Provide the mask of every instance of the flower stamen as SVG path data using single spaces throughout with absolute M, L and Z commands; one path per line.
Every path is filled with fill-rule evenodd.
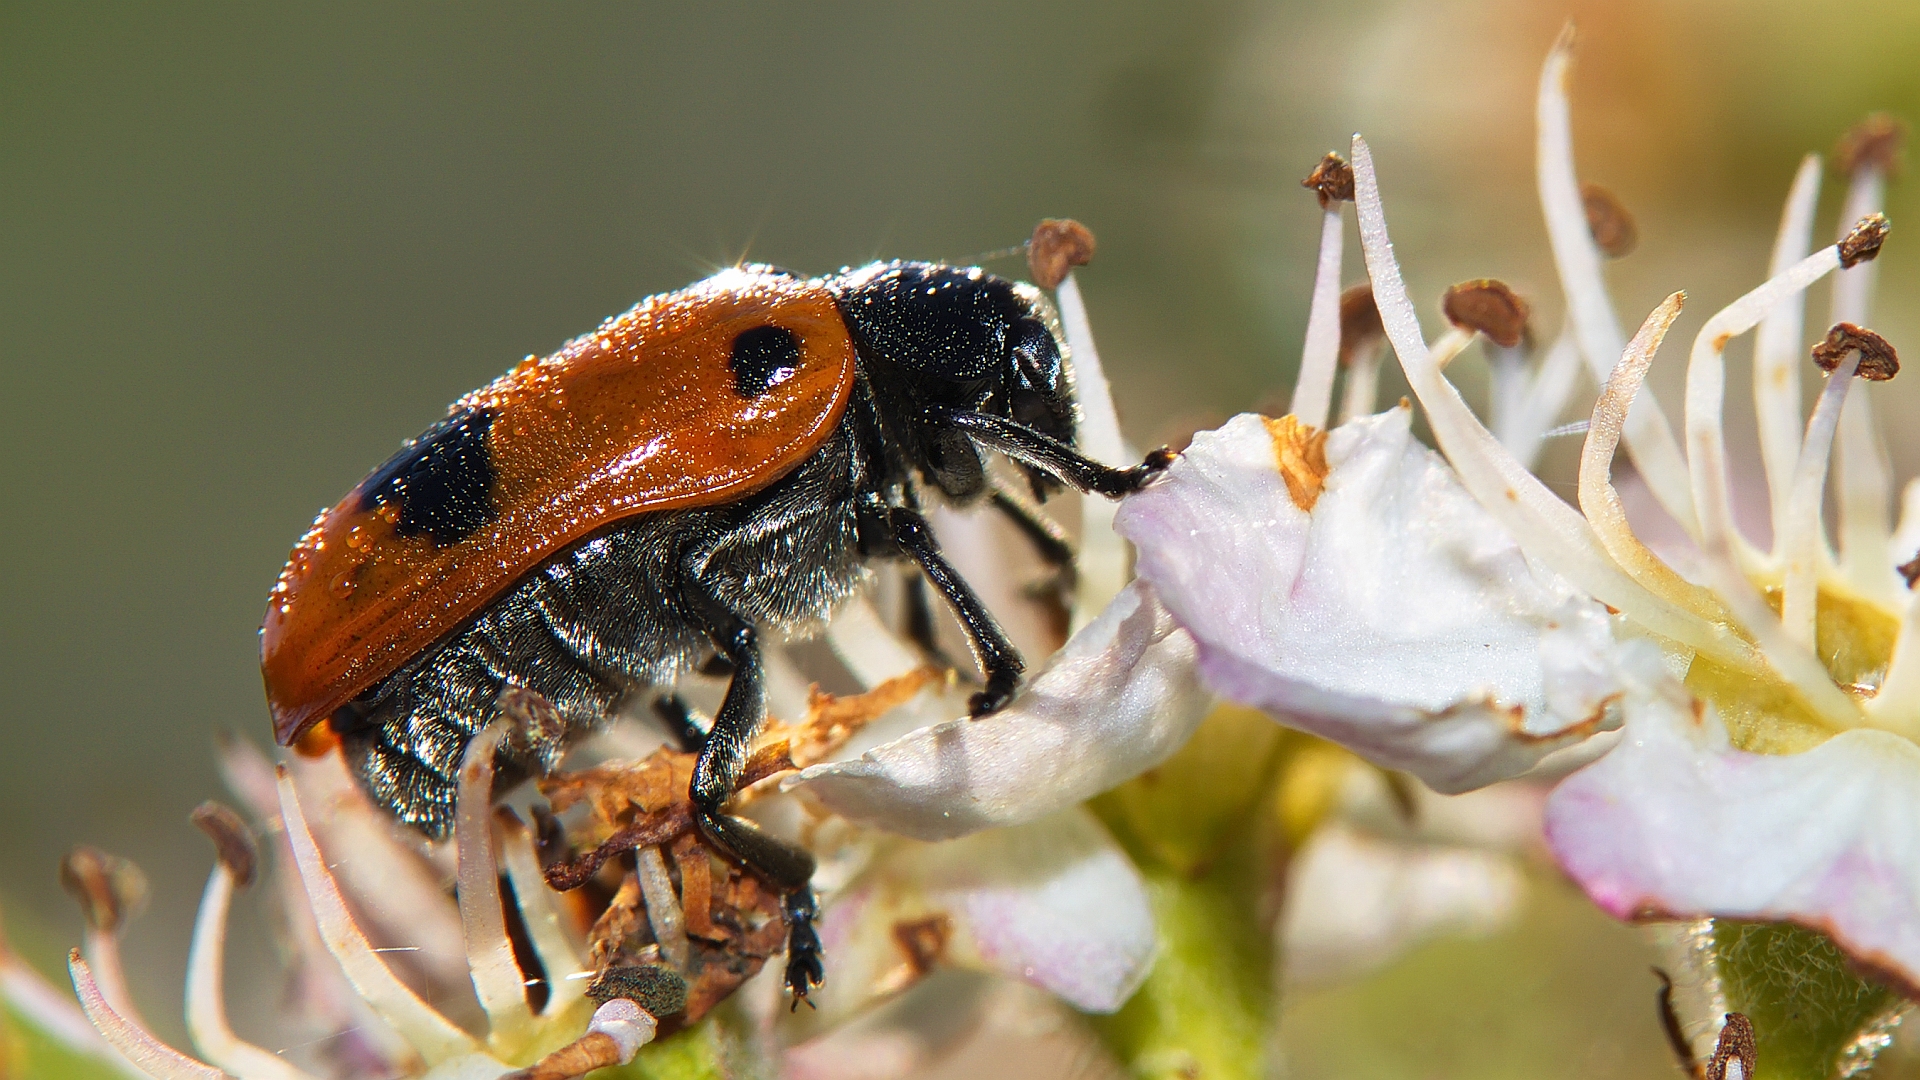
M 1540 79 L 1536 111 L 1538 188 L 1555 262 L 1567 298 L 1568 316 L 1595 381 L 1603 385 L 1624 350 L 1625 338 L 1604 282 L 1601 253 L 1590 225 L 1574 164 L 1567 82 L 1574 36 L 1573 24 L 1569 23 L 1546 60 Z M 1686 474 L 1679 444 L 1651 391 L 1642 391 L 1630 411 L 1622 432 L 1630 456 L 1658 501 L 1691 536 L 1696 533 L 1691 493 L 1681 479 Z
M 431 1007 L 393 973 L 352 918 L 340 889 L 322 858 L 304 816 L 293 781 L 285 766 L 277 767 L 282 819 L 300 876 L 323 941 L 365 1003 L 402 1036 L 430 1065 L 466 1054 L 481 1052 L 478 1042 Z
M 1757 329 L 1752 373 L 1755 410 L 1764 469 L 1767 478 L 1775 557 L 1784 557 L 1784 538 L 1789 530 L 1787 510 L 1801 447 L 1800 347 L 1804 324 L 1804 293 L 1781 300 L 1765 317 Z M 1808 255 L 1820 187 L 1821 157 L 1809 154 L 1803 159 L 1791 185 L 1770 261 L 1769 277 L 1777 276 Z
M 1894 488 L 1883 443 L 1877 432 L 1869 394 L 1857 393 L 1843 406 L 1837 441 L 1836 495 L 1841 573 L 1854 587 L 1869 596 L 1891 599 L 1900 590 L 1888 570 L 1894 561 L 1888 546 L 1891 528 L 1888 511 Z M 1905 130 L 1896 122 L 1880 114 L 1855 127 L 1842 142 L 1836 157 L 1851 179 L 1841 218 L 1843 250 L 1853 246 L 1834 284 L 1830 321 L 1868 324 L 1876 268 L 1856 265 L 1872 258 L 1885 231 L 1883 208 L 1886 176 L 1898 157 Z M 1858 222 L 1878 221 L 1879 229 L 1863 238 Z
M 78 948 L 69 952 L 69 971 L 83 1010 L 104 1038 L 140 1069 L 156 1080 L 232 1080 L 225 1072 L 180 1053 L 156 1039 L 140 1024 L 121 1014 L 107 1000 Z
M 240 1039 L 231 1029 L 224 1008 L 224 940 L 233 892 L 251 885 L 257 863 L 257 850 L 251 836 L 237 812 L 211 800 L 196 808 L 191 818 L 213 841 L 219 856 L 206 887 L 196 921 L 189 953 L 186 986 L 186 1018 L 192 1042 L 202 1057 L 224 1071 L 253 1080 L 313 1080 L 310 1075 L 263 1048 Z
M 1833 245 L 1821 249 L 1728 305 L 1709 319 L 1697 335 L 1689 359 L 1684 407 L 1689 470 L 1705 572 L 1720 600 L 1759 646 L 1769 665 L 1800 694 L 1814 714 L 1826 725 L 1842 730 L 1859 722 L 1859 710 L 1837 686 L 1812 650 L 1794 641 L 1742 568 L 1760 561 L 1733 527 L 1722 422 L 1725 379 L 1724 349 L 1732 338 L 1753 328 L 1778 304 L 1842 265 L 1843 246 Z
M 1338 154 L 1330 152 L 1301 184 L 1316 191 L 1324 213 L 1316 272 L 1298 379 L 1289 411 L 1309 427 L 1325 430 L 1331 403 L 1333 382 L 1341 349 L 1341 301 L 1340 284 L 1344 238 L 1342 202 L 1353 199 L 1353 179 L 1351 167 Z
M 1342 395 L 1341 422 L 1372 414 L 1376 406 L 1378 376 L 1386 339 L 1370 283 L 1362 282 L 1342 291 L 1339 301 L 1339 365 L 1345 369 L 1345 379 Z

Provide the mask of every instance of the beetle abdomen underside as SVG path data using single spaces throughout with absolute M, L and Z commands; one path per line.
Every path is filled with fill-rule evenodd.
M 777 637 L 804 634 L 818 627 L 863 581 L 854 501 L 856 464 L 844 423 L 821 448 L 784 479 L 736 504 L 642 514 L 576 544 L 539 567 L 460 631 L 364 692 L 337 714 L 333 723 L 374 798 L 407 823 L 437 836 L 451 829 L 458 766 L 467 741 L 495 717 L 502 691 L 515 686 L 540 693 L 556 706 L 570 741 L 603 722 L 628 694 L 669 685 L 715 649 L 703 630 L 703 609 L 715 604 Z M 502 753 L 522 772 L 539 772 L 539 762 Z

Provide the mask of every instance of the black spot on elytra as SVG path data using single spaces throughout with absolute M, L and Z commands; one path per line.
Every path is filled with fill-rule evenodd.
M 466 409 L 441 421 L 407 444 L 360 485 L 360 509 L 366 512 L 387 504 L 399 508 L 394 530 L 402 537 L 428 534 L 437 547 L 457 544 L 496 516 L 491 497 L 494 470 L 486 440 L 493 416 L 484 409 Z
M 734 340 L 729 363 L 735 377 L 735 390 L 741 397 L 751 399 L 766 393 L 772 386 L 792 376 L 800 362 L 800 344 L 798 336 L 789 329 L 777 326 L 763 326 L 742 332 Z

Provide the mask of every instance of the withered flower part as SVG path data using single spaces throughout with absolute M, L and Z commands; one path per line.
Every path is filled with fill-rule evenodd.
M 586 995 L 601 1004 L 615 999 L 626 998 L 637 1002 L 655 1017 L 678 1014 L 686 1008 L 688 989 L 686 981 L 671 969 L 661 965 L 622 965 L 608 968 L 597 975 L 589 984 Z
M 528 1068 L 507 1075 L 501 1080 L 575 1080 L 597 1069 L 630 1063 L 642 1045 L 652 1041 L 657 1032 L 657 1022 L 649 1010 L 629 999 L 614 999 L 604 1002 L 594 1014 L 587 1032 L 579 1039 L 554 1051 Z
M 1825 340 L 1812 348 L 1812 359 L 1825 373 L 1834 373 L 1848 353 L 1857 350 L 1860 355 L 1856 375 L 1871 381 L 1885 381 L 1895 377 L 1900 367 L 1895 349 L 1884 337 L 1873 331 L 1848 322 L 1840 322 L 1831 327 Z
M 1630 254 L 1637 245 L 1637 226 L 1631 214 L 1612 192 L 1598 184 L 1589 182 L 1580 184 L 1580 192 L 1588 224 L 1599 250 L 1610 258 L 1618 259 Z
M 1338 202 L 1350 202 L 1354 200 L 1354 181 L 1352 169 L 1346 160 L 1335 152 L 1329 152 L 1306 178 L 1301 181 L 1301 186 L 1315 191 L 1322 209 L 1330 209 Z
M 1876 168 L 1888 175 L 1897 173 L 1901 160 L 1907 128 L 1904 122 L 1886 113 L 1876 113 L 1870 115 L 1852 128 L 1839 140 L 1835 152 L 1835 160 L 1843 175 L 1851 177 L 1863 168 Z
M 1050 290 L 1057 288 L 1074 267 L 1088 264 L 1095 253 L 1096 243 L 1094 235 L 1086 226 L 1072 219 L 1044 219 L 1037 225 L 1027 246 L 1029 270 L 1033 283 Z
M 1504 283 L 1494 279 L 1474 279 L 1451 286 L 1442 298 L 1443 313 L 1450 323 L 1463 329 L 1480 332 L 1502 348 L 1516 348 L 1523 339 L 1530 312 L 1528 303 Z
M 1908 588 L 1912 590 L 1920 579 L 1920 553 L 1916 553 L 1914 557 L 1896 568 L 1903 578 Z
M 1733 1012 L 1727 1014 L 1712 1057 L 1707 1068 L 1707 1080 L 1753 1080 L 1757 1060 L 1755 1038 L 1751 1022 L 1744 1014 Z
M 1850 268 L 1876 257 L 1890 229 L 1890 223 L 1883 213 L 1875 212 L 1860 219 L 1838 246 L 1842 268 Z

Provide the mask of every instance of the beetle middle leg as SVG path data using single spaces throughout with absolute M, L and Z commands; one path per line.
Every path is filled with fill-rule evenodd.
M 822 981 L 821 947 L 812 923 L 816 908 L 809 884 L 816 864 L 808 851 L 764 831 L 752 823 L 724 812 L 742 773 L 751 741 L 765 717 L 764 675 L 757 634 L 751 626 L 710 598 L 704 604 L 708 632 L 717 649 L 733 664 L 733 677 L 695 763 L 690 792 L 699 829 L 710 840 L 785 895 L 789 923 L 786 983 L 796 1002 Z
M 887 512 L 894 544 L 918 564 L 927 580 L 945 597 L 964 626 L 985 679 L 985 688 L 969 700 L 969 713 L 976 718 L 999 710 L 1012 700 L 1026 663 L 995 620 L 964 580 L 942 556 L 930 525 L 916 510 L 896 506 Z

